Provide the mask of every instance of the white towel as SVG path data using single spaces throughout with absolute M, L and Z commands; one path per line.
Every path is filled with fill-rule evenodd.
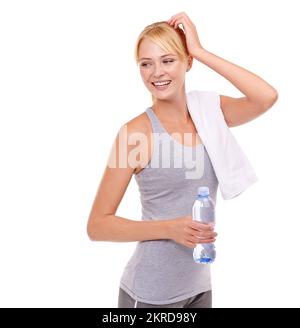
M 258 180 L 258 179 L 248 159 L 238 144 L 225 121 L 222 110 L 220 107 L 220 97 L 218 93 L 214 91 L 206 91 L 192 90 L 186 94 L 187 104 L 188 109 L 197 131 L 208 153 L 217 177 L 222 196 L 225 200 L 233 198 L 237 196 L 252 184 Z

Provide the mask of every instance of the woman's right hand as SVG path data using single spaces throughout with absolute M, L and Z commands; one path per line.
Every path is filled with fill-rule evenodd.
M 170 221 L 170 235 L 171 239 L 180 244 L 187 247 L 191 248 L 195 248 L 198 243 L 213 243 L 217 235 L 214 231 L 214 225 L 193 220 L 191 216 L 185 216 L 179 217 L 174 219 Z

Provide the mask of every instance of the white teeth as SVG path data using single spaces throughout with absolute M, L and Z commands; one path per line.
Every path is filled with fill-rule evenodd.
M 155 82 L 152 83 L 156 86 L 161 86 L 166 85 L 171 83 L 170 79 L 169 81 Z

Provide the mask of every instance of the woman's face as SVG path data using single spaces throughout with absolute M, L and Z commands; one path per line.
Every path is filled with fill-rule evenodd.
M 186 71 L 190 69 L 190 66 L 185 62 L 181 61 L 177 54 L 173 53 L 171 54 L 166 52 L 153 42 L 146 38 L 140 43 L 139 52 L 139 63 L 140 73 L 144 83 L 147 88 L 156 99 L 171 99 L 184 89 L 185 75 Z

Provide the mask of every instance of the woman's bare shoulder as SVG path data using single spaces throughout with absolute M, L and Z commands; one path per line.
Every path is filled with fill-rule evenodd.
M 135 133 L 140 132 L 138 133 L 143 133 L 148 137 L 150 134 L 152 130 L 150 121 L 145 111 L 137 116 L 126 122 L 123 126 L 126 126 L 128 130 L 128 133 Z
M 134 171 L 135 174 L 139 173 L 146 165 L 150 160 L 153 149 L 152 133 L 152 128 L 150 120 L 147 114 L 144 112 L 137 116 L 132 119 L 123 125 L 127 127 L 127 132 L 128 136 L 133 135 L 132 141 L 135 145 L 135 140 L 139 144 L 140 148 L 140 153 L 139 157 L 141 161 L 137 166 Z M 143 140 L 140 138 L 140 134 L 142 134 L 147 138 Z M 134 137 L 134 132 L 136 134 Z M 136 146 L 131 146 L 134 147 Z

